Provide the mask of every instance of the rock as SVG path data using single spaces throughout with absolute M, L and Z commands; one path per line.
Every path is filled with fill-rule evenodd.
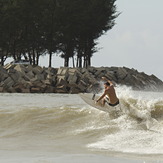
M 32 87 L 30 91 L 32 93 L 41 93 L 41 89 L 38 87 Z
M 78 70 L 80 69 L 74 68 L 69 68 L 68 71 L 68 75 L 75 75 L 79 77 L 83 76 L 82 75 L 82 73 Z
M 128 72 L 123 68 L 117 68 L 119 69 L 115 72 L 117 73 L 115 74 L 118 79 L 122 80 L 127 76 Z
M 15 81 L 13 82 L 16 82 L 22 77 L 20 72 L 16 71 L 15 73 L 9 73 L 10 77 Z
M 72 94 L 77 94 L 81 92 L 79 88 L 77 87 L 72 87 L 69 92 Z
M 17 83 L 13 88 L 14 91 L 18 93 L 30 93 L 30 88 L 28 87 L 23 83 Z
M 2 81 L 2 82 L 6 79 L 8 78 L 8 74 L 6 73 L 0 73 L 0 81 Z
M 16 92 L 14 88 L 12 87 L 8 87 L 10 88 L 6 88 L 6 91 L 10 93 L 15 93 Z
M 68 72 L 68 68 L 59 68 L 57 72 L 57 75 L 62 76 L 68 77 L 67 76 Z
M 22 88 L 21 91 L 23 93 L 30 93 L 30 89 L 26 88 Z
M 58 93 L 67 93 L 67 87 L 64 85 L 60 86 L 57 86 L 55 92 Z
M 51 84 L 50 80 L 46 79 L 48 80 L 44 80 L 43 83 L 46 85 L 51 85 Z
M 68 93 L 92 92 L 101 90 L 101 86 L 97 84 L 99 80 L 100 81 L 102 76 L 106 76 L 110 80 L 118 84 L 130 86 L 137 90 L 143 90 L 141 89 L 148 90 L 163 90 L 163 82 L 153 75 L 150 76 L 144 73 L 141 73 L 134 69 L 130 69 L 125 67 L 101 67 L 97 68 L 93 67 L 85 68 L 66 68 L 62 67 L 58 69 L 54 68 L 47 68 L 38 66 L 24 65 L 12 65 L 8 64 L 4 68 L 0 66 L 0 92 L 6 92 L 37 93 Z
M 105 76 L 110 80 L 117 82 L 117 78 L 115 77 L 115 73 L 112 71 L 107 71 L 107 73 L 103 76 Z
M 73 84 L 77 82 L 77 78 L 78 79 L 76 75 L 69 75 L 68 80 L 69 84 Z
M 27 67 L 26 65 L 26 71 L 27 73 L 31 71 L 33 71 L 33 66 L 32 65 L 28 65 Z
M 36 79 L 40 81 L 44 80 L 45 80 L 45 79 L 43 74 L 39 74 L 35 75 L 35 78 L 38 78 Z
M 9 70 L 7 69 L 12 69 L 16 66 L 14 65 L 13 65 L 9 63 L 10 64 L 6 64 L 4 67 L 4 69 Z
M 10 74 L 11 74 L 18 72 L 14 69 L 9 69 L 8 72 Z
M 35 75 L 41 74 L 43 71 L 43 69 L 39 66 L 37 66 L 32 69 L 32 70 Z
M 56 75 L 58 70 L 58 69 L 50 67 L 46 69 L 49 71 L 50 71 L 51 74 Z
M 55 88 L 51 86 L 46 86 L 46 88 L 44 92 L 45 93 L 54 93 L 55 92 Z
M 5 88 L 9 88 L 13 86 L 14 84 L 14 82 L 11 77 L 9 77 L 5 80 L 4 81 L 4 86 Z
M 57 77 L 57 86 L 66 85 L 67 85 L 67 81 L 66 81 L 64 76 L 61 76 Z
M 85 86 L 87 85 L 83 84 L 84 83 L 80 81 L 78 85 L 78 88 L 82 91 L 80 92 L 85 92 L 87 87 Z
M 25 75 L 27 78 L 29 80 L 35 77 L 35 76 L 32 70 L 28 71 Z
M 15 70 L 21 72 L 24 76 L 25 74 L 25 67 L 22 65 L 19 64 L 14 67 Z
M 0 87 L 0 91 L 2 94 L 3 90 L 3 87 Z

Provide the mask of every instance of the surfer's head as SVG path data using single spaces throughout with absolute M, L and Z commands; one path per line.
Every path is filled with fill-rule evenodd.
M 105 89 L 106 88 L 110 86 L 110 83 L 109 82 L 105 82 L 104 85 Z

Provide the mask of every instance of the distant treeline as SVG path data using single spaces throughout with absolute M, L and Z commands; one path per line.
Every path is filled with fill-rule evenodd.
M 49 67 L 51 67 L 52 61 L 52 55 L 57 54 L 64 59 L 64 66 L 68 68 L 70 58 L 72 58 L 74 68 L 75 67 L 86 67 L 91 65 L 91 58 L 93 54 L 98 50 L 96 47 L 98 38 L 113 27 L 115 24 L 115 19 L 118 15 L 115 4 L 116 0 L 0 0 L 0 60 L 2 66 L 7 58 L 12 56 L 14 60 L 20 60 L 22 57 L 30 61 L 31 65 L 38 65 L 40 56 L 47 54 L 49 55 Z

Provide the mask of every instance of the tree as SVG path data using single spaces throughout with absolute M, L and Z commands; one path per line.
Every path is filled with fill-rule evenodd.
M 19 60 L 23 57 L 30 60 L 30 63 L 34 65 L 39 65 L 39 57 L 47 52 L 49 55 L 49 68 L 52 64 L 52 55 L 58 52 L 64 60 L 64 66 L 68 68 L 70 59 L 71 57 L 73 61 L 73 66 L 82 67 L 86 67 L 91 66 L 91 58 L 96 51 L 97 51 L 96 47 L 98 38 L 113 27 L 115 23 L 115 19 L 118 15 L 116 11 L 115 0 L 34 0 L 0 0 L 0 50 L 1 64 L 3 64 L 5 60 L 8 56 L 12 56 L 15 60 Z M 75 62 L 75 57 L 76 59 L 76 65 Z
M 49 53 L 49 67 L 51 67 L 52 63 L 52 54 L 57 52 L 58 40 L 58 32 L 59 28 L 58 23 L 58 4 L 57 0 L 47 0 L 47 1 L 45 9 L 43 16 L 44 23 L 43 21 L 42 26 L 44 33 L 44 40 L 45 50 L 46 48 L 48 55 Z
M 7 58 L 7 57 L 11 55 L 11 49 L 13 41 L 13 36 L 15 32 L 14 29 L 14 25 L 16 20 L 11 18 L 13 18 L 13 16 L 12 9 L 10 0 L 5 0 L 7 1 L 1 0 L 0 1 L 0 19 L 1 17 L 0 22 L 0 51 L 1 61 L 1 65 L 4 65 L 4 63 Z
M 16 17 L 19 17 L 20 22 L 19 22 L 22 28 L 21 31 L 21 43 L 24 50 L 23 52 L 25 56 L 26 53 L 28 57 L 27 57 L 33 65 L 38 65 L 40 55 L 44 54 L 45 50 L 44 43 L 44 38 L 43 33 L 44 35 L 44 29 L 42 29 L 42 25 L 44 22 L 42 18 L 44 13 L 46 2 L 45 0 L 34 0 L 36 1 L 30 0 L 16 0 L 18 1 L 19 11 L 19 15 Z
M 83 22 L 80 26 L 78 32 L 78 36 L 77 36 L 79 44 L 78 47 L 80 52 L 80 49 L 83 49 L 84 52 L 83 53 L 79 53 L 77 54 L 79 59 L 79 67 L 81 67 L 81 57 L 83 57 L 84 61 L 84 67 L 90 66 L 91 64 L 91 58 L 93 55 L 97 50 L 95 46 L 97 45 L 97 39 L 102 35 L 113 27 L 115 23 L 115 18 L 119 15 L 117 14 L 116 13 L 116 6 L 114 5 L 115 1 L 116 0 L 88 0 L 90 1 L 85 1 L 85 7 L 80 17 L 81 18 L 81 22 Z
M 64 66 L 68 67 L 69 63 L 69 58 L 73 58 L 76 53 L 77 57 L 77 64 L 75 64 L 79 67 L 83 67 L 81 66 L 87 67 L 91 65 L 91 58 L 93 55 L 97 50 L 95 46 L 97 45 L 97 39 L 102 35 L 113 27 L 115 23 L 115 18 L 119 15 L 116 12 L 115 0 L 63 0 L 61 1 L 60 2 L 60 11 L 61 31 L 60 31 L 62 38 L 61 48 L 60 49 L 62 53 L 61 57 L 65 59 L 65 63 Z M 82 57 L 84 61 L 83 65 L 82 63 Z

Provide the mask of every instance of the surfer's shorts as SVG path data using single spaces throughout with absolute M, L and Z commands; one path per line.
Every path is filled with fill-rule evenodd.
M 116 103 L 112 104 L 110 103 L 108 97 L 105 97 L 105 102 L 109 105 L 113 107 L 119 104 L 119 99 Z
M 109 105 L 113 107 L 119 104 L 119 100 L 114 104 L 108 103 Z

